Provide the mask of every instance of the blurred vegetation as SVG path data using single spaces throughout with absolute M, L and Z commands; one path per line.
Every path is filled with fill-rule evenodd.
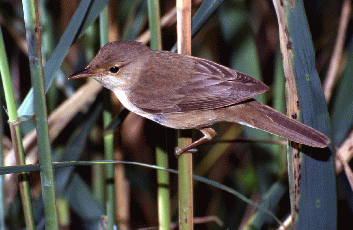
M 48 80 L 51 76 L 55 77 L 47 94 L 49 137 L 54 161 L 91 161 L 104 159 L 104 136 L 112 131 L 103 122 L 103 103 L 110 94 L 100 93 L 101 87 L 91 80 L 67 81 L 68 76 L 84 68 L 100 49 L 99 15 L 108 1 L 87 1 L 41 0 L 39 5 L 41 21 L 42 49 L 46 84 L 50 85 Z M 282 60 L 280 55 L 277 18 L 272 1 L 225 0 L 193 37 L 192 47 L 194 56 L 205 58 L 245 73 L 261 80 L 270 86 L 270 90 L 256 98 L 285 114 L 284 83 Z M 269 140 L 282 140 L 269 134 L 238 125 L 221 123 L 214 126 L 218 133 L 214 141 L 200 147 L 194 158 L 194 171 L 196 175 L 202 176 L 232 188 L 273 213 L 283 222 L 290 214 L 290 205 L 287 174 L 286 149 L 282 145 L 241 141 L 223 143 L 216 141 L 243 138 Z M 95 165 L 62 168 L 54 170 L 54 174 L 60 227 L 64 229 L 95 229 L 106 224 L 106 205 L 104 191 L 107 182 L 103 179 L 104 168 Z M 38 164 L 37 149 L 33 132 L 35 120 L 27 107 L 22 104 L 31 87 L 29 64 L 22 5 L 19 1 L 1 0 L 0 5 L 0 24 L 4 37 L 15 97 L 22 121 L 20 125 L 28 164 Z M 174 130 L 165 130 L 153 122 L 131 113 L 121 112 L 122 107 L 115 97 L 111 95 L 113 117 L 120 114 L 110 127 L 114 127 L 114 159 L 156 165 L 155 154 L 156 145 L 169 152 L 169 168 L 177 169 L 177 160 L 172 153 L 177 139 Z M 156 170 L 140 166 L 116 164 L 115 168 L 116 212 L 116 223 L 120 229 L 134 229 L 158 226 Z M 194 213 L 203 223 L 195 225 L 195 229 L 275 229 L 279 224 L 272 218 L 231 194 L 216 187 L 194 181 Z M 346 139 L 353 127 L 352 78 L 353 55 L 352 24 L 349 22 L 342 53 L 338 62 L 339 78 L 334 85 L 332 97 L 328 105 L 331 120 L 332 142 L 335 148 L 339 148 Z M 325 80 L 334 48 L 341 15 L 342 1 L 324 0 L 320 1 L 304 1 L 305 8 L 316 55 L 316 68 L 322 82 Z M 139 36 L 148 29 L 147 0 L 111 0 L 108 5 L 108 41 L 124 39 L 147 41 Z M 7 229 L 23 229 L 25 225 L 16 174 L 8 174 L 3 179 L 4 198 L 0 207 L 5 219 Z M 349 224 L 353 214 L 352 190 L 343 172 L 337 172 L 338 229 Z M 30 177 L 30 192 L 33 204 L 36 229 L 44 229 L 44 217 L 39 172 L 31 172 Z M 6 112 L 1 111 L 1 130 L 3 161 L 6 166 L 15 164 Z M 171 50 L 176 41 L 176 16 L 167 23 L 162 23 L 163 50 Z M 177 223 L 178 218 L 177 188 L 177 175 L 170 174 L 171 212 L 172 222 Z M 175 1 L 160 0 L 160 8 L 162 17 L 175 8 Z M 197 0 L 193 2 L 194 15 L 202 2 Z M 5 100 L 2 95 L 1 102 L 5 108 Z M 60 40 L 65 33 L 68 39 Z M 195 131 L 195 137 L 201 135 Z

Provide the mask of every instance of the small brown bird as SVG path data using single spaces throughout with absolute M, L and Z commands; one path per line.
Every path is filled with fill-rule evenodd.
M 87 67 L 81 72 L 71 75 L 69 79 L 92 77 L 105 87 L 113 91 L 124 106 L 129 110 L 139 115 L 154 121 L 164 126 L 176 129 L 198 129 L 206 136 L 177 152 L 180 153 L 192 148 L 199 144 L 215 137 L 215 131 L 207 127 L 217 122 L 225 121 L 238 123 L 263 130 L 288 139 L 292 141 L 310 146 L 322 148 L 327 146 L 330 141 L 328 137 L 316 130 L 284 115 L 252 98 L 268 90 L 265 84 L 249 76 L 207 60 L 165 51 L 154 51 L 142 43 L 130 41 L 117 41 L 105 45 Z

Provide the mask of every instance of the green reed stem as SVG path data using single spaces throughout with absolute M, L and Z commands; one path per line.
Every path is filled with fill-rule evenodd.
M 41 178 L 42 192 L 45 216 L 45 225 L 46 229 L 58 229 L 58 225 L 56 208 L 52 161 L 48 131 L 47 117 L 45 93 L 42 62 L 41 45 L 40 26 L 38 12 L 38 2 L 31 0 L 23 0 L 22 4 L 23 4 L 24 17 L 26 29 L 26 34 L 30 67 L 32 85 L 34 90 L 34 104 L 38 144 L 39 160 L 41 167 Z

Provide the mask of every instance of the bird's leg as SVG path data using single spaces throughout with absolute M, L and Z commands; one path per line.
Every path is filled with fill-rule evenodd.
M 214 138 L 216 135 L 217 134 L 215 130 L 211 128 L 204 128 L 199 130 L 204 134 L 204 136 L 188 145 L 182 148 L 177 147 L 175 150 L 175 154 L 176 156 L 180 156 L 183 153 L 189 150 L 193 150 L 190 152 L 196 152 L 197 150 L 193 148 L 208 141 Z

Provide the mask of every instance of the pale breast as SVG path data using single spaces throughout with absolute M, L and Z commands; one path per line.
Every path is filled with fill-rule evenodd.
M 145 112 L 137 107 L 131 103 L 131 99 L 130 101 L 128 95 L 125 91 L 121 90 L 114 90 L 114 93 L 119 100 L 123 105 L 124 107 L 130 111 L 135 113 L 141 116 L 155 121 L 159 123 L 156 119 L 154 115 Z

